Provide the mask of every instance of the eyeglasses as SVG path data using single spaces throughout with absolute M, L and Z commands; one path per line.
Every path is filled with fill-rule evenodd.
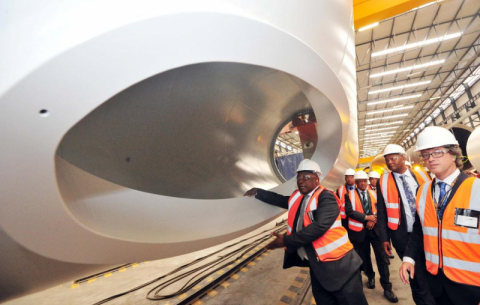
M 304 180 L 304 181 L 308 181 L 315 177 L 316 177 L 316 175 L 310 174 L 305 174 L 307 175 L 299 176 L 298 174 L 297 179 L 297 181 Z
M 447 150 L 437 150 L 431 153 L 423 153 L 419 155 L 422 160 L 427 161 L 430 157 L 431 155 L 434 158 L 439 158 L 443 156 L 445 156 L 443 155 L 449 151 Z
M 388 163 L 390 161 L 396 162 L 399 158 L 399 156 L 395 156 L 391 157 L 384 157 L 386 163 Z

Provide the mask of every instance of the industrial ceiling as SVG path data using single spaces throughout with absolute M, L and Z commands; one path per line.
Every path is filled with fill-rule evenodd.
M 354 1 L 355 12 L 357 91 L 360 159 L 378 155 L 388 143 L 401 144 L 407 148 L 412 146 L 417 134 L 443 111 L 450 106 L 456 107 L 455 100 L 465 92 L 464 83 L 472 85 L 480 78 L 479 67 L 480 1 L 474 0 L 416 1 Z M 375 22 L 374 17 L 385 16 L 377 25 L 365 30 L 361 28 Z M 470 119 L 472 127 L 480 123 Z M 448 120 L 441 122 L 437 125 L 444 125 Z M 389 8 L 384 7 L 387 3 L 391 4 Z M 366 13 L 370 4 L 370 14 Z

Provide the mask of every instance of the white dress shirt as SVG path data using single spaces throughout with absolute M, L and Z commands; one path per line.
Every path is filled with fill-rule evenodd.
M 300 205 L 301 210 L 299 216 L 299 219 L 301 218 L 300 217 L 304 217 L 306 208 L 311 197 L 317 188 L 316 188 L 309 193 L 310 194 L 305 195 L 301 203 L 301 207 Z M 297 249 L 297 253 L 299 257 L 303 259 L 308 260 L 308 258 L 305 250 L 304 247 L 301 247 Z M 297 228 L 296 232 L 301 231 L 303 227 L 298 227 L 299 221 L 298 219 L 297 222 Z
M 409 170 L 407 170 L 402 174 L 393 172 L 393 174 L 399 190 L 406 218 L 407 232 L 411 233 L 413 228 L 413 224 L 415 220 L 415 215 L 412 215 L 410 207 L 404 190 L 402 178 L 401 180 L 400 176 L 405 175 L 405 179 L 409 186 L 414 196 L 416 195 L 416 191 L 418 187 L 417 183 Z

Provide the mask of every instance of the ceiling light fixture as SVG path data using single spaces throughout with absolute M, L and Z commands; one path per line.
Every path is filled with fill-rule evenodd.
M 371 28 L 375 27 L 379 25 L 379 22 L 375 22 L 375 23 L 359 28 L 358 31 L 361 32 Z
M 371 141 L 369 142 L 365 142 L 364 145 L 378 145 L 387 144 L 391 142 L 389 141 Z
M 374 132 L 385 130 L 396 129 L 400 126 L 394 126 L 392 127 L 388 127 L 375 129 L 371 129 L 365 130 L 365 133 Z
M 383 134 L 388 134 L 393 133 L 393 134 L 397 132 L 396 130 L 394 131 L 385 131 L 380 133 Z M 368 130 L 364 132 L 368 133 L 374 131 L 378 131 L 376 130 Z M 365 136 L 371 136 L 371 134 L 365 134 Z
M 428 39 L 418 42 L 416 42 L 404 45 L 403 46 L 390 48 L 382 51 L 372 53 L 372 57 L 374 57 L 392 53 L 405 50 L 423 46 L 430 44 L 437 43 L 447 40 L 456 38 L 462 35 L 462 32 L 458 32 L 456 33 L 450 34 L 439 37 Z
M 399 107 L 395 107 L 390 109 L 381 110 L 371 111 L 366 113 L 367 115 L 371 115 L 374 114 L 387 112 L 392 111 L 396 111 L 400 110 L 409 109 L 414 107 L 414 105 L 410 105 L 410 106 Z M 400 105 L 398 106 L 402 106 L 404 105 Z
M 419 86 L 427 84 L 428 84 L 432 81 L 422 81 L 424 82 L 420 82 L 408 84 L 400 86 L 381 89 L 369 92 L 368 94 L 373 94 L 390 91 L 400 89 L 412 87 Z
M 417 98 L 421 96 L 423 94 L 416 94 L 414 95 L 406 96 L 389 99 L 385 100 L 369 102 L 368 101 L 367 106 L 379 104 L 386 103 L 394 101 L 404 100 L 412 98 Z
M 435 61 L 432 61 L 428 63 L 401 68 L 389 71 L 387 71 L 370 75 L 370 78 L 382 76 L 411 70 L 416 69 L 422 68 L 434 65 L 441 64 L 445 62 L 445 60 L 439 60 Z
M 403 121 L 396 121 L 394 122 L 383 123 L 368 125 L 366 125 L 365 128 L 370 128 L 378 126 L 382 126 L 395 125 L 403 123 Z
M 394 135 L 366 135 L 362 138 L 358 140 L 362 140 L 373 139 L 384 138 L 388 138 L 388 139 L 392 137 Z
M 365 138 L 362 140 L 367 141 L 388 141 L 395 136 L 393 135 L 395 134 L 390 134 L 386 136 L 388 137 L 380 137 L 380 135 L 370 134 L 365 136 L 374 136 L 376 137 Z
M 393 118 L 404 117 L 408 115 L 409 114 L 397 114 L 399 115 L 394 115 L 382 117 L 367 119 L 364 121 L 368 122 L 376 120 L 390 119 Z

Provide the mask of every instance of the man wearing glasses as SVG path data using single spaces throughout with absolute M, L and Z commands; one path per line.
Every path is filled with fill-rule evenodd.
M 378 211 L 378 223 L 380 239 L 384 250 L 389 256 L 392 254 L 390 240 L 392 241 L 397 253 L 402 260 L 403 258 L 408 239 L 412 231 L 416 213 L 415 200 L 415 196 L 418 186 L 424 183 L 423 177 L 406 167 L 406 152 L 400 145 L 392 144 L 388 144 L 385 148 L 383 153 L 386 165 L 391 172 L 386 172 L 381 176 L 379 186 L 377 193 L 378 201 L 377 205 Z M 429 291 L 428 285 L 426 282 L 426 271 L 425 264 L 421 262 L 415 265 L 415 269 L 417 276 L 410 284 L 413 299 L 417 305 L 424 304 L 434 304 L 434 300 Z M 424 178 L 428 180 L 428 175 Z
M 353 249 L 345 229 L 341 224 L 339 209 L 340 202 L 334 193 L 319 185 L 319 181 L 321 174 L 319 164 L 306 158 L 299 165 L 297 172 L 297 190 L 290 196 L 284 196 L 264 190 L 255 188 L 246 192 L 244 196 L 252 196 L 269 204 L 288 209 L 288 226 L 286 235 L 272 233 L 277 238 L 265 247 L 268 249 L 285 248 L 284 269 L 296 266 L 310 268 L 312 292 L 317 304 L 368 304 L 364 295 L 359 271 L 362 261 Z
M 454 136 L 446 129 L 439 127 L 433 126 L 426 128 L 418 137 L 416 151 L 420 151 L 420 156 L 429 170 L 435 175 L 435 179 L 419 187 L 416 198 L 416 205 L 417 213 L 412 234 L 408 242 L 400 271 L 400 278 L 404 283 L 408 283 L 417 276 L 415 265 L 425 259 L 427 271 L 427 278 L 431 292 L 437 304 L 471 305 L 480 303 L 480 234 L 479 227 L 480 205 L 480 180 L 460 172 L 463 166 L 462 161 L 462 153 Z M 420 253 L 426 253 L 423 259 Z

